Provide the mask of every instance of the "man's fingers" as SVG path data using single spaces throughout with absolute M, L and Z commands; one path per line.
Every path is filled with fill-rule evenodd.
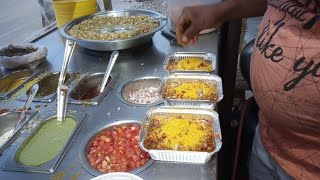
M 197 37 L 197 35 L 199 32 L 195 25 L 193 24 L 191 24 L 186 30 L 183 35 L 182 40 L 186 43 L 191 40 L 193 40 L 196 35 Z
M 186 36 L 185 38 L 183 35 L 185 33 L 186 29 L 188 29 L 191 24 L 192 21 L 191 21 L 190 8 L 186 7 L 182 10 L 181 14 L 178 19 L 176 26 L 177 27 L 176 30 L 177 39 L 180 44 L 185 44 L 182 42 L 187 42 L 189 41 Z
M 177 39 L 178 44 L 185 46 L 186 45 L 195 43 L 197 40 L 197 36 L 199 32 L 199 30 L 196 25 L 195 22 L 191 9 L 192 8 L 186 7 L 182 10 L 182 12 L 177 22 L 177 27 L 176 31 Z
M 198 40 L 198 35 L 199 34 L 195 35 L 193 39 L 194 39 L 194 42 L 197 42 Z

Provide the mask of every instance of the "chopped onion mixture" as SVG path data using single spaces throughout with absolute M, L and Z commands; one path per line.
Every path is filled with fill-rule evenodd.
M 141 89 L 136 91 L 134 91 L 131 93 L 129 93 L 129 96 L 127 100 L 132 103 L 139 104 L 150 104 L 158 102 L 161 100 L 161 97 L 159 93 L 160 87 L 152 87 L 142 88 L 141 86 Z

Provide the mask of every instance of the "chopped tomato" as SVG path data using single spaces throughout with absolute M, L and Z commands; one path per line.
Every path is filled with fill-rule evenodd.
M 105 130 L 101 133 L 95 137 L 90 146 L 88 151 L 87 158 L 91 166 L 103 173 L 116 172 L 125 172 L 130 171 L 143 165 L 147 163 L 150 158 L 148 153 L 144 152 L 138 145 L 139 133 L 141 126 L 133 124 L 126 125 L 114 126 Z

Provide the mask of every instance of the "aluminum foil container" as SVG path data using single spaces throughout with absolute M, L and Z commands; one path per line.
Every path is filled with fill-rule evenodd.
M 222 146 L 222 138 L 218 114 L 215 111 L 206 109 L 192 108 L 167 107 L 166 107 L 158 107 L 156 108 L 152 108 L 148 110 L 144 119 L 143 124 L 143 128 L 141 128 L 139 143 L 141 148 L 149 153 L 152 159 L 161 161 L 182 162 L 202 164 L 208 162 L 214 154 L 220 150 Z M 156 114 L 168 114 L 166 113 L 173 114 L 171 113 L 178 114 L 184 114 L 193 115 L 197 117 L 197 118 L 206 117 L 206 120 L 209 116 L 212 121 L 213 126 L 213 130 L 215 147 L 214 151 L 210 152 L 183 151 L 167 150 L 148 149 L 144 147 L 144 140 L 147 135 L 150 123 L 151 117 Z
M 204 108 L 213 109 L 217 103 L 223 99 L 223 92 L 222 81 L 220 77 L 215 75 L 196 73 L 198 74 L 192 73 L 174 73 L 163 78 L 160 91 L 161 95 L 164 100 L 166 105 L 170 106 L 174 106 L 190 108 L 194 107 L 199 108 Z M 191 80 L 196 80 L 210 84 L 216 84 L 217 90 L 217 96 L 218 96 L 216 101 L 208 100 L 194 100 L 174 99 L 170 99 L 165 96 L 165 90 L 167 85 L 172 82 L 183 83 L 193 81 Z
M 167 56 L 164 62 L 163 67 L 166 70 L 170 72 L 168 73 L 177 73 L 181 72 L 190 73 L 209 73 L 213 72 L 216 68 L 216 55 L 212 53 L 200 52 L 178 52 L 171 54 L 167 55 Z M 186 58 L 201 58 L 207 61 L 211 62 L 212 66 L 212 71 L 194 70 L 169 70 L 168 68 L 171 63 L 175 63 Z

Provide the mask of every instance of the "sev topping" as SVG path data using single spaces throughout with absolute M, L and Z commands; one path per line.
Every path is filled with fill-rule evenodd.
M 210 61 L 207 61 L 202 58 L 197 57 L 193 57 L 191 58 L 186 58 L 175 62 L 174 60 L 171 60 L 168 67 L 169 70 L 200 70 L 209 72 L 212 71 L 212 65 Z
M 168 83 L 165 89 L 165 97 L 169 99 L 175 99 L 196 100 L 211 100 L 213 101 L 217 100 L 217 89 L 216 84 L 211 84 L 194 80 L 195 81 L 186 82 L 178 84 L 179 83 L 175 82 Z
M 210 152 L 214 150 L 213 135 L 213 131 L 212 122 L 207 120 L 200 120 L 195 118 L 190 115 L 179 115 L 154 115 L 151 119 L 150 129 L 144 142 L 145 147 L 151 149 L 179 150 L 186 151 L 203 151 Z

